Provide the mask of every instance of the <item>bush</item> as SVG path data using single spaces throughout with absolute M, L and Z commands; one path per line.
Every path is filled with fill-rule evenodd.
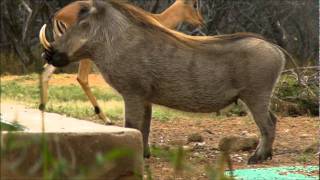
M 295 74 L 291 73 L 282 75 L 272 97 L 272 109 L 275 111 L 280 113 L 284 115 L 293 116 L 305 115 L 318 116 L 319 114 L 319 103 L 318 99 L 319 95 L 319 83 L 318 72 L 306 71 L 301 74 L 302 79 L 300 84 Z

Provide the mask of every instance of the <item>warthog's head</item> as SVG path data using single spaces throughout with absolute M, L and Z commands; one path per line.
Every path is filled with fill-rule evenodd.
M 43 46 L 45 49 L 45 51 L 42 55 L 43 58 L 47 60 L 47 63 L 57 67 L 63 67 L 67 65 L 73 61 L 77 61 L 74 57 L 84 58 L 86 50 L 84 49 L 86 40 L 80 38 L 79 33 L 77 33 L 78 35 L 72 36 L 72 34 L 68 33 L 66 33 L 54 42 L 48 42 L 45 36 L 45 33 L 46 25 L 44 25 L 41 30 L 40 33 L 40 41 Z
M 128 14 L 138 10 L 132 10 L 134 7 L 124 5 L 115 1 L 99 0 L 92 0 L 88 5 L 84 5 L 80 8 L 76 22 L 68 28 L 62 36 L 56 39 L 54 43 L 49 43 L 46 39 L 45 33 L 46 25 L 43 26 L 40 32 L 40 41 L 46 50 L 44 58 L 51 64 L 57 67 L 62 67 L 67 65 L 71 62 L 86 58 L 94 59 L 92 53 L 97 51 L 97 49 L 102 49 L 99 51 L 112 51 L 111 42 L 115 41 L 119 35 L 121 36 L 129 28 L 131 22 L 130 18 L 123 14 L 122 7 L 126 7 Z M 185 3 L 193 3 L 198 2 L 195 0 L 180 0 Z M 160 23 L 150 16 L 146 15 L 150 18 L 153 24 L 158 24 Z M 144 19 L 143 15 L 139 16 L 133 15 L 137 19 Z M 143 20 L 140 21 L 136 24 L 143 24 Z M 97 55 L 101 57 L 101 54 Z
M 42 56 L 47 60 L 48 64 L 58 67 L 62 67 L 67 65 L 72 62 L 77 61 L 84 58 L 90 58 L 91 54 L 90 53 L 91 46 L 92 38 L 100 36 L 96 34 L 104 34 L 100 32 L 98 32 L 99 26 L 97 23 L 102 22 L 100 18 L 103 18 L 103 16 L 107 2 L 100 0 L 93 0 L 89 5 L 82 6 L 78 14 L 78 17 L 75 23 L 67 29 L 65 33 L 58 38 L 53 42 L 49 42 L 46 37 L 45 33 L 46 29 L 46 24 L 42 27 L 39 34 L 39 38 L 41 43 L 45 49 L 45 54 L 44 52 Z

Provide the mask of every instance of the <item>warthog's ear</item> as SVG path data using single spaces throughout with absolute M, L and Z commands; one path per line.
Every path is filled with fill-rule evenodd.
M 90 13 L 95 14 L 104 14 L 104 13 L 106 9 L 107 3 L 106 4 L 105 0 L 92 0 L 92 6 L 90 10 Z
M 89 6 L 81 6 L 81 8 L 78 14 L 78 20 L 80 20 L 85 19 L 89 14 L 90 16 L 90 10 Z

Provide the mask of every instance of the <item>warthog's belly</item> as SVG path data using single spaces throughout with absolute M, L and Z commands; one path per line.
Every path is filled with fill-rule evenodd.
M 229 101 L 217 103 L 207 104 L 203 104 L 200 102 L 189 104 L 184 104 L 166 103 L 161 103 L 153 102 L 156 104 L 165 106 L 171 108 L 183 111 L 190 112 L 208 113 L 213 112 L 217 112 L 222 109 L 229 105 L 233 102 L 235 102 L 235 100 L 231 101 Z
M 211 94 L 196 94 L 188 96 L 189 95 L 181 94 L 171 93 L 158 96 L 152 98 L 152 103 L 156 104 L 161 105 L 175 109 L 190 112 L 198 112 L 205 113 L 216 112 L 224 108 L 234 102 L 238 99 L 238 93 L 239 91 L 233 89 L 220 94 L 221 95 Z

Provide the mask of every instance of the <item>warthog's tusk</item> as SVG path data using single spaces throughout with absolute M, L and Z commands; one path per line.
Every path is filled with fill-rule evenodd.
M 40 42 L 44 47 L 46 50 L 50 50 L 51 48 L 51 44 L 47 41 L 45 32 L 46 28 L 46 26 L 48 25 L 44 24 L 41 29 L 39 35 Z

